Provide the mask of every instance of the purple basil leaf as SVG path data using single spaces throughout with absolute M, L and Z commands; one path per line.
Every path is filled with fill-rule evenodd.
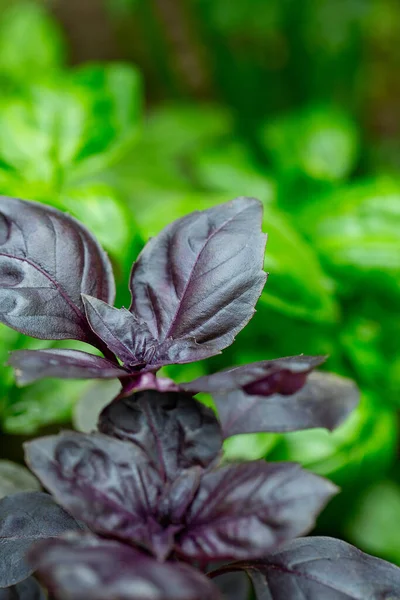
M 286 395 L 295 393 L 305 384 L 307 376 L 311 371 L 325 361 L 327 357 L 319 356 L 305 356 L 298 356 L 262 361 L 228 369 L 211 375 L 203 376 L 195 380 L 179 385 L 183 390 L 194 393 L 202 392 L 215 393 L 223 393 L 239 389 L 243 390 L 248 394 L 266 396 L 278 393 Z
M 43 378 L 84 379 L 109 379 L 125 377 L 129 376 L 129 373 L 119 366 L 104 358 L 80 351 L 64 349 L 50 349 L 46 350 L 23 350 L 12 352 L 7 364 L 14 367 L 17 381 L 20 385 L 25 385 Z
M 218 589 L 211 580 L 201 573 L 188 565 L 173 563 L 161 563 L 150 557 L 127 545 L 86 534 L 87 535 L 73 535 L 35 545 L 30 554 L 32 562 L 50 593 L 60 600 L 82 599 L 93 600 L 218 600 L 220 597 Z
M 179 536 L 180 551 L 187 558 L 202 560 L 227 560 L 260 557 L 286 540 L 307 532 L 313 527 L 316 517 L 331 497 L 337 493 L 337 488 L 329 481 L 303 470 L 299 465 L 292 463 L 267 463 L 262 460 L 249 463 L 227 467 L 207 473 L 203 477 L 197 494 L 186 515 L 186 529 Z
M 95 532 L 144 545 L 161 556 L 168 553 L 173 542 L 172 536 L 173 532 L 153 521 L 152 516 L 156 510 L 161 492 L 162 484 L 157 471 L 150 463 L 145 454 L 138 446 L 100 434 L 86 434 L 71 432 L 67 432 L 54 436 L 48 436 L 25 444 L 27 463 L 43 484 L 70 513 L 85 523 Z
M 100 337 L 106 344 L 111 351 L 118 356 L 125 365 L 130 367 L 150 362 L 157 344 L 150 333 L 145 323 L 139 321 L 132 313 L 125 309 L 117 309 L 98 299 L 85 295 L 83 297 L 87 318 L 94 333 Z
M 102 412 L 99 419 L 98 427 L 101 432 L 136 444 L 142 448 L 164 480 L 174 478 L 180 471 L 194 466 L 207 467 L 217 458 L 222 446 L 222 436 L 220 426 L 211 410 L 195 400 L 188 394 L 180 392 L 162 393 L 151 390 L 136 393 L 129 397 L 112 402 Z
M 34 577 L 28 577 L 28 578 L 10 587 L 0 589 L 0 600 L 46 600 L 46 596 L 42 588 Z
M 400 598 L 400 568 L 383 560 L 367 555 L 356 548 L 340 540 L 326 537 L 311 537 L 293 540 L 275 553 L 271 554 L 261 561 L 240 564 L 236 567 L 246 570 L 252 581 L 256 596 L 260 600 L 350 600 L 394 600 Z
M 266 274 L 262 271 L 266 236 L 261 233 L 262 207 L 260 201 L 243 197 L 201 212 L 196 211 L 169 225 L 156 237 L 150 240 L 133 266 L 130 285 L 132 295 L 131 312 L 140 320 L 146 322 L 152 335 L 161 345 L 151 362 L 154 365 L 189 362 L 217 354 L 232 343 L 237 333 L 247 324 L 254 312 L 254 308 L 266 280 Z
M 75 219 L 51 207 L 7 197 L 0 197 L 0 321 L 25 334 L 42 339 L 75 339 L 93 343 L 93 335 L 87 323 L 80 293 L 86 293 L 110 302 L 114 299 L 115 287 L 111 266 L 106 255 L 91 234 Z
M 308 376 L 306 384 L 297 392 L 291 395 L 274 394 L 270 396 L 252 396 L 240 390 L 233 391 L 222 394 L 213 394 L 225 438 L 238 434 L 262 432 L 286 432 L 319 427 L 331 430 L 340 425 L 356 406 L 359 400 L 359 390 L 352 380 L 328 373 L 314 372 Z
M 56 503 L 50 495 L 40 492 L 22 492 L 0 499 L 0 587 L 7 587 L 15 584 L 27 578 L 33 571 L 25 561 L 26 553 L 35 540 L 45 539 L 58 536 L 69 530 L 80 529 L 81 525 L 77 523 L 75 519 Z

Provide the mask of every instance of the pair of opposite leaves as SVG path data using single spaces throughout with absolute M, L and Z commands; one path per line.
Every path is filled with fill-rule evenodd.
M 224 437 L 243 432 L 287 430 L 315 426 L 335 427 L 357 402 L 357 392 L 351 384 L 315 374 L 306 379 L 310 370 L 322 362 L 321 358 L 294 357 L 240 367 L 178 386 L 171 381 L 156 380 L 155 371 L 164 364 L 193 361 L 222 351 L 250 318 L 266 277 L 261 270 L 265 239 L 260 232 L 261 208 L 257 201 L 244 199 L 188 216 L 168 227 L 146 247 L 133 268 L 131 282 L 133 300 L 130 311 L 114 309 L 106 303 L 113 300 L 114 284 L 107 258 L 87 231 L 73 220 L 51 209 L 12 199 L 3 199 L 0 233 L 0 310 L 4 322 L 25 333 L 51 339 L 75 338 L 95 345 L 107 358 L 69 351 L 16 352 L 10 362 L 20 370 L 20 380 L 27 382 L 43 376 L 120 378 L 126 396 L 133 389 L 152 387 L 177 394 L 179 389 L 189 394 L 178 413 L 183 416 L 193 400 L 190 395 L 201 390 L 213 392 L 218 406 Z M 308 529 L 316 512 L 333 492 L 332 485 L 291 465 L 269 465 L 262 462 L 234 467 L 229 474 L 223 508 L 217 486 L 229 471 L 204 469 L 216 452 L 206 444 L 219 436 L 201 437 L 187 446 L 171 449 L 168 435 L 164 472 L 186 473 L 194 457 L 200 464 L 202 488 L 180 486 L 168 500 L 174 508 L 171 537 L 161 539 L 128 519 L 135 536 L 144 531 L 144 538 L 138 540 L 161 559 L 173 538 L 173 548 L 192 559 L 253 558 L 265 552 L 271 506 L 278 501 L 287 530 L 277 530 L 286 539 Z M 34 558 L 51 591 L 82 594 L 82 589 L 71 590 L 71 581 L 86 587 L 85 597 L 125 597 L 128 587 L 131 595 L 151 589 L 158 598 L 218 597 L 209 580 L 183 564 L 161 563 L 118 541 L 85 534 L 72 534 L 59 540 L 47 540 L 33 550 Z M 244 570 L 251 576 L 258 597 L 296 598 L 299 591 L 317 599 L 322 591 L 336 598 L 349 592 L 356 598 L 392 597 L 400 587 L 397 568 L 367 556 L 337 540 L 315 538 L 290 542 L 288 546 L 257 561 L 236 563 L 221 570 Z M 27 460 L 57 500 L 100 532 L 122 539 L 127 521 L 122 518 L 122 530 L 118 531 L 118 511 L 92 512 L 93 485 L 105 478 L 113 488 L 119 461 L 108 463 L 118 442 L 110 437 L 87 436 L 69 434 L 32 442 Z M 34 492 L 29 501 L 37 504 L 32 524 L 38 537 L 46 537 L 40 517 L 51 498 Z M 138 493 L 134 498 L 146 498 L 160 487 L 151 480 L 152 469 L 147 465 L 145 490 L 142 476 L 133 476 Z M 299 493 L 298 477 L 305 477 L 313 490 L 321 489 L 305 512 L 307 519 L 303 522 L 304 497 Z M 18 497 L 1 501 L 7 516 L 12 502 L 11 521 L 5 521 L 6 527 L 16 526 L 20 535 L 22 523 L 18 516 Z M 30 579 L 18 584 L 25 575 L 14 551 L 7 553 L 17 573 L 9 583 L 28 588 Z M 274 470 L 288 474 L 287 484 L 274 495 Z M 266 504 L 254 522 L 247 509 L 258 500 L 257 490 L 263 497 L 259 510 Z M 61 514 L 59 533 L 76 527 L 68 514 Z M 10 535 L 10 544 L 31 544 L 33 538 Z M 156 411 L 169 395 L 153 392 Z M 122 470 L 126 474 L 128 448 L 124 444 Z M 266 519 L 262 537 L 252 529 Z M 246 547 L 237 544 L 238 526 L 241 530 Z M 145 444 L 148 449 L 159 448 L 161 439 Z M 28 500 L 24 494 L 20 501 L 26 517 Z M 234 528 L 225 532 L 227 511 Z M 293 491 L 290 511 L 287 507 L 289 488 Z M 138 396 L 132 398 L 134 410 L 139 410 Z M 138 460 L 128 461 L 134 471 L 138 466 Z M 150 397 L 145 400 L 145 410 L 150 411 Z M 123 398 L 110 409 L 124 406 Z M 355 566 L 346 571 L 346 562 Z M 166 433 L 160 425 L 158 435 Z M 301 512 L 294 507 L 303 503 Z
M 225 436 L 260 431 L 285 431 L 313 427 L 335 428 L 355 405 L 358 397 L 355 386 L 348 381 L 320 374 L 306 375 L 323 361 L 323 357 L 293 357 L 255 363 L 231 369 L 179 385 L 154 376 L 163 365 L 196 361 L 219 353 L 230 344 L 253 315 L 254 307 L 267 277 L 262 270 L 266 237 L 261 231 L 262 203 L 250 198 L 240 198 L 204 211 L 192 213 L 169 225 L 146 245 L 133 266 L 130 281 L 132 300 L 129 310 L 114 308 L 115 284 L 108 258 L 91 234 L 76 220 L 52 208 L 31 202 L 4 197 L 0 199 L 0 321 L 23 333 L 43 339 L 74 339 L 89 343 L 101 351 L 104 357 L 73 350 L 23 350 L 12 353 L 10 360 L 20 383 L 28 383 L 43 377 L 80 378 L 119 378 L 125 393 L 134 389 L 156 388 L 162 391 L 211 392 L 217 404 Z
M 0 585 L 12 585 L 18 599 L 18 587 L 27 586 L 25 600 L 33 600 L 37 591 L 35 579 L 25 580 L 35 569 L 52 596 L 65 600 L 72 598 L 138 600 L 222 600 L 218 587 L 221 574 L 244 571 L 251 578 L 257 598 L 319 600 L 323 598 L 369 600 L 396 598 L 400 590 L 400 569 L 362 553 L 344 542 L 328 538 L 291 539 L 309 531 L 319 511 L 337 490 L 334 485 L 292 463 L 268 463 L 261 461 L 216 468 L 222 444 L 222 436 L 219 424 L 212 412 L 187 394 L 147 390 L 113 402 L 104 409 L 99 418 L 99 433 L 89 435 L 71 432 L 32 441 L 25 446 L 27 463 L 54 497 L 38 492 L 17 494 L 0 501 L 0 534 L 1 538 Z M 206 575 L 189 565 L 207 565 L 234 560 Z M 226 597 L 231 600 L 243 597 L 230 589 Z

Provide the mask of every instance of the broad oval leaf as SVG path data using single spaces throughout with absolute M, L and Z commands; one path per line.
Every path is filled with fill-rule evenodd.
M 266 236 L 261 233 L 262 207 L 260 201 L 243 197 L 204 211 L 191 213 L 169 225 L 157 236 L 149 241 L 133 266 L 130 283 L 132 298 L 130 310 L 138 319 L 147 322 L 151 334 L 162 345 L 152 361 L 154 365 L 189 362 L 217 354 L 232 343 L 236 334 L 245 326 L 254 313 L 254 308 L 266 280 L 266 275 L 262 270 Z
M 153 548 L 153 539 L 147 523 L 148 516 L 154 513 L 161 493 L 162 484 L 157 471 L 150 463 L 145 454 L 138 446 L 100 434 L 87 435 L 82 433 L 65 432 L 56 436 L 48 436 L 25 444 L 26 460 L 32 470 L 60 504 L 78 519 L 87 524 L 93 531 Z M 155 525 L 153 534 L 159 541 L 157 548 L 161 548 L 160 553 L 167 552 L 170 544 L 170 535 L 167 530 L 163 538 L 163 528 Z
M 293 540 L 276 552 L 269 555 L 262 561 L 233 565 L 246 571 L 252 580 L 256 596 L 260 600 L 267 598 L 273 600 L 336 600 L 398 600 L 400 596 L 400 569 L 394 565 L 366 554 L 341 540 L 325 537 L 311 537 Z
M 352 380 L 331 373 L 314 372 L 309 375 L 306 384 L 298 391 L 291 395 L 274 394 L 267 397 L 259 395 L 248 395 L 240 389 L 223 394 L 213 394 L 225 438 L 238 434 L 264 432 L 286 432 L 312 428 L 325 428 L 331 430 L 340 425 L 357 405 L 359 400 L 359 391 L 356 385 Z
M 34 571 L 25 560 L 26 554 L 33 542 L 58 536 L 70 530 L 82 529 L 78 522 L 55 502 L 50 495 L 40 492 L 20 492 L 0 500 L 0 587 L 6 587 L 11 586 L 27 578 Z
M 20 385 L 25 385 L 43 378 L 82 379 L 112 379 L 130 376 L 126 370 L 107 359 L 81 351 L 65 349 L 45 349 L 43 350 L 21 350 L 12 352 L 7 364 L 14 368 L 17 381 Z
M 88 600 L 158 600 L 220 600 L 220 594 L 213 582 L 200 572 L 188 565 L 173 563 L 161 563 L 132 547 L 110 540 L 99 538 L 90 534 L 66 536 L 62 539 L 52 540 L 35 545 L 30 554 L 31 560 L 52 595 L 61 600 L 71 600 L 71 598 L 84 598 Z
M 0 460 L 0 499 L 6 496 L 20 492 L 29 491 L 39 491 L 41 488 L 39 481 L 25 467 L 21 465 L 8 460 Z
M 259 558 L 285 541 L 309 531 L 312 527 L 318 514 L 329 500 L 338 490 L 332 483 L 304 470 L 296 463 L 267 463 L 263 461 L 255 461 L 250 463 L 227 467 L 204 474 L 198 492 L 186 515 L 186 529 L 178 537 L 178 552 L 188 558 L 204 561 Z
M 215 461 L 221 450 L 222 444 L 222 436 L 220 426 L 214 415 L 213 411 L 193 399 L 190 394 L 179 392 L 161 393 L 153 390 L 136 393 L 129 397 L 120 399 L 109 404 L 101 413 L 98 425 L 99 430 L 108 435 L 132 442 L 142 448 L 155 468 L 159 470 L 162 479 L 171 479 L 177 476 L 181 470 L 196 466 L 205 468 Z
M 7 197 L 0 197 L 0 321 L 25 334 L 42 339 L 75 339 L 93 343 L 94 337 L 86 320 L 81 293 L 86 293 L 110 302 L 114 299 L 115 287 L 111 266 L 106 255 L 92 236 L 79 222 L 53 208 L 35 203 Z
M 190 382 L 180 384 L 180 387 L 186 391 L 195 393 L 199 392 L 222 393 L 240 389 L 252 395 L 268 396 L 277 393 L 288 395 L 295 393 L 305 384 L 307 376 L 311 370 L 320 365 L 325 361 L 327 357 L 319 356 L 312 357 L 300 355 L 296 356 L 263 361 L 232 368 L 213 374 L 203 376 Z
M 40 586 L 37 580 L 31 576 L 12 586 L 0 589 L 0 600 L 46 600 L 46 596 L 43 589 Z

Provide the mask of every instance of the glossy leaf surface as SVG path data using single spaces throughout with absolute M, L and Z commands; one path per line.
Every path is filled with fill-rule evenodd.
M 119 357 L 124 364 L 131 367 L 151 361 L 157 343 L 152 336 L 146 324 L 136 319 L 134 315 L 124 308 L 120 309 L 115 308 L 100 300 L 89 296 L 83 296 L 83 299 L 88 320 L 93 330 L 106 344 L 111 351 Z
M 110 379 L 129 376 L 127 372 L 116 364 L 104 358 L 84 352 L 76 350 L 60 349 L 46 349 L 42 350 L 22 350 L 13 352 L 9 359 L 8 364 L 15 368 L 15 375 L 18 383 L 22 385 L 28 384 L 43 378 L 84 379 Z
M 247 571 L 253 583 L 257 599 L 262 600 L 266 598 L 273 600 L 322 600 L 378 600 L 397 600 L 400 596 L 400 568 L 387 562 L 368 555 L 341 540 L 325 537 L 311 537 L 294 540 L 262 561 L 244 564 L 240 567 Z
M 310 530 L 314 523 L 317 515 L 331 497 L 337 493 L 337 488 L 330 482 L 303 470 L 295 463 L 266 463 L 262 460 L 249 463 L 228 467 L 204 474 L 198 492 L 186 515 L 187 528 L 179 537 L 180 550 L 185 556 L 193 559 L 224 560 L 265 556 L 266 552 L 285 541 Z
M 34 473 L 38 476 L 42 483 L 69 512 L 85 523 L 95 532 L 150 546 L 152 537 L 159 534 L 163 539 L 159 546 L 169 546 L 170 535 L 167 530 L 164 541 L 162 528 L 155 523 L 153 532 L 147 521 L 154 510 L 160 491 L 161 485 L 157 470 L 151 465 L 144 452 L 137 446 L 100 434 L 87 435 L 82 433 L 66 432 L 56 436 L 49 436 L 25 444 L 27 462 Z
M 157 236 L 149 241 L 133 267 L 130 284 L 132 295 L 131 312 L 141 320 L 147 322 L 151 333 L 163 346 L 151 364 L 165 364 L 169 362 L 189 362 L 216 354 L 233 342 L 235 336 L 246 324 L 254 313 L 254 306 L 264 285 L 266 276 L 262 269 L 265 241 L 265 235 L 261 233 L 262 206 L 258 201 L 248 198 L 238 198 L 231 202 L 200 212 L 191 213 L 168 226 Z
M 88 534 L 71 536 L 38 544 L 32 550 L 31 559 L 50 592 L 60 600 L 69 600 L 73 598 L 84 598 L 88 600 L 156 600 L 216 600 L 220 598 L 218 590 L 211 580 L 193 568 L 183 564 L 161 563 L 131 547 L 111 540 L 102 539 Z
M 83 341 L 91 341 L 93 337 L 87 323 L 80 293 L 87 293 L 107 301 L 114 301 L 114 282 L 110 264 L 105 254 L 89 232 L 71 217 L 47 206 L 3 196 L 0 200 L 0 320 L 20 332 L 43 339 L 77 339 Z
M 220 420 L 225 438 L 237 434 L 263 432 L 286 432 L 312 428 L 326 428 L 331 430 L 338 426 L 350 413 L 357 406 L 359 399 L 359 390 L 352 380 L 331 374 L 315 372 L 310 374 L 306 384 L 297 392 L 291 395 L 274 394 L 267 397 L 256 395 L 249 395 L 240 390 L 233 391 L 226 394 L 213 394 L 216 403 Z
M 200 392 L 221 393 L 240 389 L 252 395 L 268 396 L 277 393 L 285 395 L 293 394 L 304 385 L 308 374 L 311 370 L 324 362 L 326 357 L 319 356 L 311 357 L 301 355 L 297 356 L 257 362 L 229 369 L 213 374 L 204 376 L 190 382 L 180 384 L 181 389 L 195 393 Z
M 58 536 L 67 531 L 81 528 L 74 518 L 70 515 L 54 501 L 52 497 L 41 492 L 20 492 L 0 500 L 0 587 L 7 587 L 22 581 L 34 571 L 25 560 L 26 554 L 33 542 Z
M 132 442 L 144 450 L 148 457 L 163 479 L 175 478 L 181 470 L 196 466 L 206 468 L 217 458 L 222 446 L 222 436 L 219 424 L 211 410 L 185 393 L 161 393 L 154 390 L 147 390 L 111 403 L 101 413 L 98 426 L 100 431 L 108 435 Z

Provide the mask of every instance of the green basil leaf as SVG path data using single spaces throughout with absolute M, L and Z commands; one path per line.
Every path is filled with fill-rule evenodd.
M 385 480 L 375 483 L 364 491 L 355 506 L 346 526 L 346 531 L 350 540 L 362 549 L 400 565 L 400 529 L 396 525 L 399 519 L 400 511 L 400 486 L 393 481 Z
M 61 67 L 65 57 L 65 44 L 58 24 L 48 14 L 42 5 L 35 2 L 22 2 L 14 3 L 8 8 L 2 11 L 0 22 L 0 73 L 5 74 L 12 79 L 24 84 L 26 79 L 30 81 L 36 76 L 42 76 L 44 72 L 48 72 Z M 28 48 L 28 51 L 21 51 L 21 48 Z

